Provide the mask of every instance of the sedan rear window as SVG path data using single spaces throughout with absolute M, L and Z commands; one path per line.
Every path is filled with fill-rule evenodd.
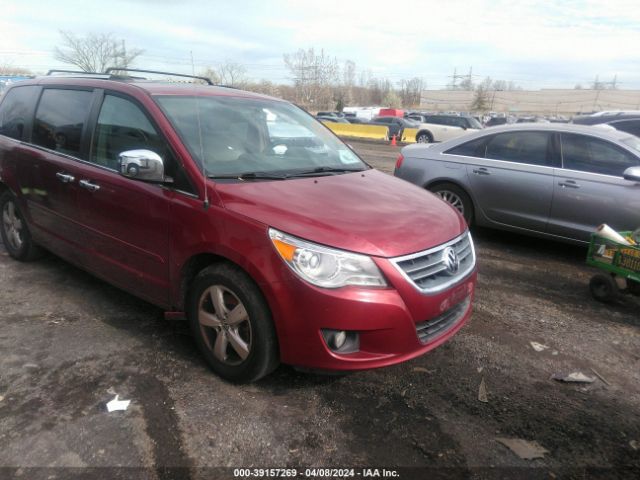
M 523 132 L 513 132 L 498 134 L 493 137 L 488 143 L 486 151 L 486 158 L 535 165 L 547 166 L 547 157 L 549 133 L 545 132 L 525 131 Z

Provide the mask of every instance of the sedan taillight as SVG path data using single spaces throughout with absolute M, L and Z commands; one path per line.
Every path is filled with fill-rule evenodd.
M 402 154 L 399 154 L 399 155 L 396 162 L 395 166 L 395 170 L 397 170 L 401 167 L 404 160 L 404 158 Z

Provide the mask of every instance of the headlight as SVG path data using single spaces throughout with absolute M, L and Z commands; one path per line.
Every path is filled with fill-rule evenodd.
M 337 288 L 349 285 L 383 287 L 387 284 L 381 272 L 370 257 L 351 253 L 311 243 L 270 228 L 269 235 L 277 251 L 290 268 L 306 281 L 320 287 L 329 288 Z

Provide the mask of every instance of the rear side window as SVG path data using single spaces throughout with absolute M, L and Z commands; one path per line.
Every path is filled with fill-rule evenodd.
M 80 90 L 45 89 L 43 93 L 37 109 L 33 133 L 33 143 L 58 152 L 78 157 L 80 157 L 82 133 L 91 106 L 92 92 Z
M 38 86 L 25 86 L 23 87 L 14 87 L 7 92 L 4 99 L 0 105 L 0 135 L 4 135 L 19 140 L 24 139 L 25 129 L 29 119 L 33 114 L 33 109 L 37 98 Z
M 484 158 L 485 154 L 485 147 L 487 139 L 486 137 L 482 137 L 462 144 L 455 147 L 443 153 L 448 154 L 466 156 L 473 157 Z
M 563 167 L 567 169 L 621 177 L 627 168 L 640 165 L 640 160 L 636 157 L 609 142 L 583 135 L 563 133 L 561 136 Z
M 486 152 L 486 158 L 535 165 L 548 166 L 547 154 L 549 146 L 549 134 L 546 132 L 531 132 L 513 132 L 498 134 L 493 137 L 487 145 Z

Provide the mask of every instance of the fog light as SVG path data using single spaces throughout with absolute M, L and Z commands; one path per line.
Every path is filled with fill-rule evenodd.
M 333 335 L 332 340 L 334 349 L 338 350 L 339 349 L 343 346 L 346 341 L 347 337 L 346 332 L 344 331 L 339 331 Z
M 352 353 L 359 350 L 359 336 L 357 332 L 340 330 L 322 329 L 322 335 L 328 347 L 333 351 L 337 353 Z

